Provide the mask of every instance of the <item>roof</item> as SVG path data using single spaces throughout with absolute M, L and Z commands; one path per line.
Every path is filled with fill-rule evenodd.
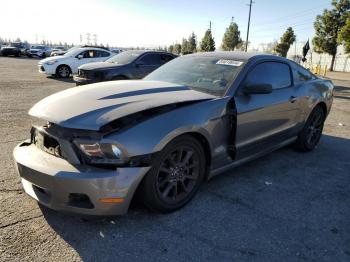
M 135 49 L 131 49 L 133 50 L 128 50 L 124 51 L 124 53 L 127 52 L 137 53 L 140 54 L 148 52 L 157 53 L 168 53 L 170 52 L 159 50 L 145 50 Z
M 195 56 L 201 56 L 216 57 L 220 59 L 235 59 L 239 60 L 246 61 L 254 57 L 269 57 L 276 58 L 277 56 L 269 54 L 260 53 L 254 52 L 232 51 L 216 51 L 214 52 L 200 52 L 192 54 L 190 55 Z

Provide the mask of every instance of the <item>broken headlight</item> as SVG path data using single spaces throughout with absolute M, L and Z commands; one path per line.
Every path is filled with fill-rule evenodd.
M 95 142 L 79 141 L 74 141 L 75 144 L 83 154 L 83 160 L 89 164 L 98 165 L 122 165 L 126 164 L 129 160 L 119 147 L 117 145 L 113 144 Z

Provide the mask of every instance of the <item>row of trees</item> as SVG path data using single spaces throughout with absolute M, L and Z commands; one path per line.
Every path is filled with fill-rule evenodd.
M 314 24 L 315 32 L 315 36 L 313 39 L 314 51 L 320 53 L 327 53 L 332 56 L 332 60 L 329 70 L 333 72 L 335 59 L 339 45 L 342 44 L 344 45 L 344 51 L 350 55 L 350 0 L 332 0 L 332 9 L 328 10 L 324 10 L 323 14 L 317 16 Z
M 177 43 L 168 47 L 168 52 L 173 52 L 179 54 L 188 54 L 193 53 L 199 51 L 208 52 L 216 50 L 214 37 L 212 35 L 211 29 L 207 29 L 202 39 L 198 45 L 197 36 L 193 32 L 187 39 L 185 38 L 182 39 L 182 44 Z M 240 38 L 240 32 L 236 23 L 232 21 L 226 31 L 223 38 L 221 48 L 224 50 L 229 51 L 237 49 L 241 49 L 245 46 L 245 42 Z
M 36 43 L 39 44 L 46 45 L 50 47 L 63 46 L 67 48 L 74 46 L 74 44 L 68 44 L 67 42 L 63 42 L 59 41 L 60 42 L 54 42 L 46 40 L 42 40 L 40 43 Z M 28 41 L 24 40 L 22 40 L 19 38 L 12 39 L 8 38 L 4 38 L 0 37 L 0 44 L 7 44 L 15 42 L 21 42 L 28 43 Z
M 337 52 L 338 46 L 343 44 L 345 53 L 350 54 L 350 0 L 332 0 L 332 9 L 328 10 L 324 10 L 323 14 L 316 17 L 316 21 L 314 22 L 315 36 L 312 41 L 314 47 L 314 51 L 320 53 L 329 53 L 332 57 L 332 61 L 330 67 L 331 72 L 334 67 L 334 63 Z M 198 46 L 197 44 L 197 40 L 194 33 L 191 34 L 188 39 L 183 39 L 182 44 L 177 44 L 169 46 L 168 51 L 180 54 L 186 54 L 198 51 L 215 51 L 215 41 L 209 28 Z M 244 50 L 245 44 L 241 38 L 239 29 L 237 24 L 232 21 L 226 30 L 222 40 L 221 49 L 226 51 L 239 50 Z M 269 43 L 264 49 L 284 57 L 286 57 L 289 50 L 292 45 L 296 40 L 296 36 L 292 27 L 289 26 L 278 42 Z

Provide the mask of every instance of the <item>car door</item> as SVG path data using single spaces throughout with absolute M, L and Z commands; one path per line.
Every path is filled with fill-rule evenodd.
M 293 83 L 292 72 L 289 64 L 277 61 L 263 61 L 251 67 L 241 84 L 235 95 L 237 114 L 236 149 L 238 159 L 243 158 L 252 154 L 265 150 L 282 142 L 292 136 L 297 122 L 297 118 L 299 111 L 298 101 L 296 97 L 296 89 Z M 257 92 L 248 94 L 244 91 L 246 87 L 252 86 L 259 87 L 263 87 L 269 84 L 272 88 L 269 93 L 261 93 Z
M 76 74 L 79 66 L 81 66 L 81 65 L 93 62 L 96 62 L 95 57 L 96 55 L 95 50 L 86 50 L 77 54 L 75 57 L 71 67 L 73 75 L 74 74 Z
M 140 79 L 144 77 L 156 69 L 165 62 L 165 60 L 161 58 L 161 54 L 155 53 L 150 53 L 144 55 L 138 59 L 135 63 L 135 77 Z

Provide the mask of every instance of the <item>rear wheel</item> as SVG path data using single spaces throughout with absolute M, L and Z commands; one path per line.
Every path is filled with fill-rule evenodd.
M 297 140 L 296 143 L 297 148 L 302 151 L 306 152 L 311 151 L 315 148 L 319 141 L 321 137 L 324 125 L 325 118 L 325 114 L 321 106 L 316 106 L 311 113 L 303 129 L 299 135 Z
M 56 70 L 56 76 L 60 78 L 68 78 L 70 76 L 71 72 L 70 68 L 68 66 L 64 65 L 60 65 Z
M 141 189 L 142 198 L 146 206 L 153 210 L 161 212 L 171 212 L 181 207 L 191 200 L 198 190 L 203 180 L 205 172 L 205 157 L 202 145 L 195 139 L 187 135 L 178 138 L 169 143 L 158 155 L 152 168 L 142 182 Z

